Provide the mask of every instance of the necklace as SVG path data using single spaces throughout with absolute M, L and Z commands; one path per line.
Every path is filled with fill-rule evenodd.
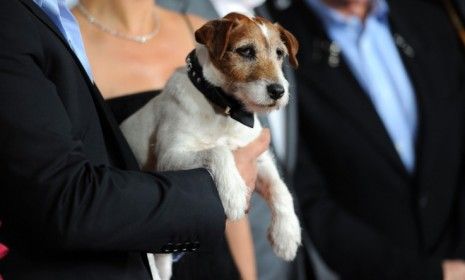
M 108 27 L 103 24 L 98 20 L 79 2 L 75 5 L 88 22 L 96 27 L 100 30 L 113 36 L 143 44 L 147 43 L 149 41 L 155 37 L 158 33 L 160 29 L 160 22 L 159 18 L 155 12 L 154 13 L 155 24 L 154 28 L 150 33 L 142 35 L 131 35 L 123 33 Z

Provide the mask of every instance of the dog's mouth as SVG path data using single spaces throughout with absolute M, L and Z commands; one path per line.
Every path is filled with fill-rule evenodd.
M 275 101 L 271 103 L 266 105 L 263 105 L 263 107 L 272 108 L 272 107 L 276 107 L 277 103 L 277 101 Z
M 278 101 L 274 101 L 268 104 L 254 103 L 253 104 L 254 106 L 264 108 L 271 108 L 276 107 L 276 106 L 278 103 Z
M 258 98 L 254 98 L 254 96 L 246 91 L 238 90 L 233 92 L 232 96 L 237 99 L 241 103 L 242 103 L 244 107 L 247 111 L 261 113 L 267 113 L 276 110 L 278 110 L 287 103 L 284 95 L 282 98 L 276 100 L 266 97 Z
M 279 110 L 279 109 L 283 104 L 278 100 L 274 100 L 268 103 L 256 102 L 255 102 L 251 100 L 247 100 L 244 104 L 248 111 L 262 113 L 268 113 L 275 110 Z

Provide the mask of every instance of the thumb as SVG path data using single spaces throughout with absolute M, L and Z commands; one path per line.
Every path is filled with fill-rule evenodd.
M 258 157 L 269 148 L 270 140 L 271 140 L 270 131 L 268 128 L 263 128 L 259 136 L 257 138 L 247 145 L 248 150 L 249 149 L 251 157 L 257 158 Z

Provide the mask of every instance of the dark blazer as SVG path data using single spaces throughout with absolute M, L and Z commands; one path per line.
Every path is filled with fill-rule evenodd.
M 223 235 L 225 216 L 216 189 L 208 172 L 202 169 L 151 174 L 139 172 L 136 162 L 112 117 L 108 113 L 100 94 L 88 77 L 59 31 L 43 12 L 30 0 L 0 1 L 0 178 L 0 219 L 4 223 L 0 232 L 0 241 L 10 246 L 11 252 L 0 264 L 0 273 L 7 279 L 81 280 L 86 279 L 151 279 L 145 260 L 145 252 L 162 252 L 210 250 Z
M 295 34 L 300 43 L 299 60 L 300 66 L 297 71 L 300 133 L 299 155 L 295 186 L 303 217 L 303 222 L 319 252 L 330 267 L 344 279 L 442 279 L 441 260 L 451 258 L 465 259 L 464 220 L 463 154 L 465 142 L 464 135 L 464 60 L 457 37 L 441 5 L 419 0 L 393 0 L 389 2 L 391 27 L 404 63 L 415 89 L 419 114 L 419 129 L 416 143 L 417 167 L 414 174 L 409 174 L 404 167 L 386 131 L 369 98 L 355 79 L 343 57 L 339 64 L 329 64 L 329 41 L 321 24 L 303 1 L 295 1 L 287 10 L 274 12 L 274 17 L 285 27 Z
M 464 1 L 456 0 L 451 1 L 455 4 L 457 12 L 461 19 L 463 24 L 465 25 L 465 3 Z

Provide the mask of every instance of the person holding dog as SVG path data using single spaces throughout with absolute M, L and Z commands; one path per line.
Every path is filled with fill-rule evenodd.
M 70 279 L 123 279 L 140 280 L 151 279 L 145 252 L 169 253 L 176 250 L 207 251 L 217 245 L 224 232 L 225 216 L 216 188 L 209 173 L 202 169 L 157 173 L 141 172 L 128 146 L 94 83 L 94 77 L 83 46 L 78 24 L 62 0 L 12 0 L 0 2 L 0 127 L 1 159 L 0 218 L 3 222 L 0 240 L 11 248 L 8 257 L 0 262 L 0 271 L 5 279 Z M 235 152 L 236 165 L 247 184 L 253 188 L 256 180 L 256 158 L 268 147 L 269 133 L 265 130 L 255 142 Z M 152 24 L 147 24 L 148 29 L 152 30 Z
M 272 3 L 275 18 L 295 35 L 301 44 L 300 66 L 297 70 L 300 136 L 299 153 L 295 184 L 304 224 L 318 252 L 329 268 L 341 279 L 465 279 L 465 197 L 463 181 L 464 167 L 465 60 L 458 37 L 440 1 L 406 0 L 297 0 L 290 7 L 282 9 Z M 337 279 L 333 274 L 322 279 Z

